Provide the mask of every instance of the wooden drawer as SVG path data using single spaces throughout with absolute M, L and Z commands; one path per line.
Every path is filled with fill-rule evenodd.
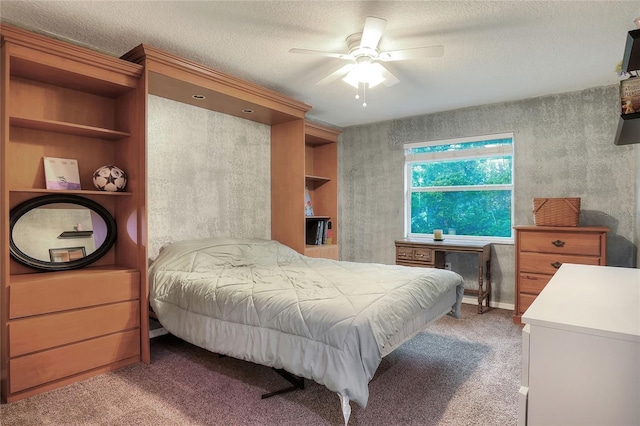
M 521 252 L 537 252 L 567 254 L 576 254 L 590 256 L 599 256 L 601 252 L 601 248 L 600 233 L 594 233 L 560 232 L 549 231 L 545 232 L 521 232 L 518 237 Z
M 400 245 L 396 246 L 396 261 L 407 261 L 413 260 L 413 249 L 412 247 L 402 246 L 398 246 Z
M 140 355 L 140 329 L 136 329 L 53 349 L 9 360 L 9 370 L 10 392 L 13 393 L 106 365 L 115 362 Z
M 415 265 L 417 264 L 427 266 L 433 266 L 434 262 L 434 250 L 429 248 L 410 246 L 396 245 L 396 264 L 409 264 L 409 266 Z
M 432 249 L 422 248 L 415 248 L 413 254 L 413 260 L 415 261 L 429 263 L 433 263 L 433 251 Z
M 140 321 L 139 301 L 136 300 L 86 309 L 44 315 L 11 321 L 9 325 L 9 357 L 14 357 L 105 335 L 125 330 L 139 327 Z
M 29 279 L 10 283 L 9 292 L 10 304 L 9 315 L 11 319 L 60 311 L 136 299 L 140 297 L 140 272 L 131 270 L 121 271 L 115 270 L 113 271 L 101 271 L 97 273 L 81 273 L 76 272 L 60 273 L 31 274 Z
M 522 293 L 518 295 L 518 310 L 517 315 L 522 315 L 526 310 L 534 301 L 536 299 L 536 295 L 532 295 Z
M 568 263 L 594 265 L 600 265 L 601 258 L 597 257 L 570 255 L 548 254 L 521 252 L 519 261 L 520 273 L 524 273 L 529 272 L 541 274 L 548 274 L 553 275 L 561 265 L 563 263 Z
M 304 250 L 304 255 L 309 257 L 330 259 L 339 260 L 339 250 L 337 244 L 325 244 L 323 245 L 306 246 Z
M 529 274 L 521 274 L 519 282 L 519 292 L 534 295 L 538 295 L 548 283 L 552 277 L 551 275 Z

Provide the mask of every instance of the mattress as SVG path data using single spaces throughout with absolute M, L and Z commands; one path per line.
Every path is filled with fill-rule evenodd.
M 217 238 L 176 242 L 163 249 L 149 269 L 150 303 L 163 327 L 172 334 L 207 350 L 279 369 L 317 382 L 336 392 L 347 401 L 352 400 L 364 408 L 369 397 L 368 386 L 383 356 L 423 329 L 426 324 L 445 314 L 459 316 L 463 290 L 463 280 L 458 274 L 446 270 L 330 260 L 306 257 L 273 240 Z

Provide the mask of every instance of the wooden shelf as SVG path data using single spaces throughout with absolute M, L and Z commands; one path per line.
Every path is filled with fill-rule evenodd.
M 63 239 L 68 238 L 88 238 L 92 236 L 94 231 L 90 230 L 92 231 L 65 231 L 61 233 L 58 237 Z
M 108 265 L 104 266 L 88 267 L 66 271 L 44 272 L 37 272 L 26 274 L 15 274 L 10 275 L 10 280 L 11 284 L 15 284 L 35 282 L 46 282 L 51 279 L 61 280 L 85 276 L 96 276 L 99 274 L 111 274 L 114 272 L 129 272 L 133 273 L 138 271 L 135 269 L 130 267 L 119 265 Z
M 313 215 L 315 216 L 305 216 L 305 219 L 309 220 L 312 219 L 318 220 L 319 219 L 325 219 L 327 220 L 332 218 L 329 216 L 317 215 Z
M 132 136 L 129 133 L 108 129 L 51 120 L 11 116 L 10 119 L 10 125 L 18 127 L 65 134 L 93 138 L 117 140 Z
M 58 190 L 38 188 L 17 188 L 8 190 L 11 192 L 18 193 L 31 193 L 54 194 L 64 194 L 87 195 L 95 195 L 118 196 L 129 196 L 133 194 L 130 192 L 115 192 L 92 190 Z
M 306 181 L 310 181 L 316 183 L 321 183 L 319 184 L 325 183 L 331 181 L 331 179 L 327 177 L 318 176 L 314 176 L 306 175 L 305 178 Z

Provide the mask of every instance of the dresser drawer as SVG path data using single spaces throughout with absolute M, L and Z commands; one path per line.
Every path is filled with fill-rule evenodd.
M 140 355 L 140 329 L 135 329 L 69 345 L 12 359 L 9 362 L 9 370 L 10 392 L 13 393 L 113 363 L 122 360 Z
M 139 301 L 136 300 L 91 308 L 37 316 L 11 321 L 9 325 L 9 356 L 14 357 L 72 343 L 125 330 L 139 327 L 140 321 Z
M 536 297 L 536 295 L 524 294 L 522 293 L 518 295 L 518 310 L 517 315 L 522 315 L 531 304 L 535 301 Z
M 10 303 L 9 315 L 11 319 L 60 311 L 136 299 L 140 298 L 140 273 L 136 271 L 101 271 L 97 273 L 67 274 L 58 272 L 43 274 L 36 274 L 31 280 L 10 283 L 9 291 Z M 59 278 L 50 276 L 52 274 L 59 274 Z M 41 280 L 37 277 L 41 275 Z
M 552 277 L 551 275 L 529 274 L 520 274 L 519 287 L 520 293 L 526 293 L 532 295 L 537 295 L 541 292 Z
M 560 232 L 549 231 L 545 232 L 523 232 L 519 234 L 519 244 L 521 252 L 536 252 L 551 253 L 576 254 L 590 256 L 600 256 L 601 250 L 600 233 L 582 233 Z
M 568 263 L 594 265 L 600 265 L 601 261 L 600 257 L 595 257 L 572 255 L 549 254 L 522 252 L 520 254 L 519 261 L 520 273 L 524 273 L 528 272 L 542 274 L 548 274 L 553 275 L 563 263 Z

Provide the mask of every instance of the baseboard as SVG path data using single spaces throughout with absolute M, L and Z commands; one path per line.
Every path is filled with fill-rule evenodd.
M 490 302 L 489 306 L 495 308 L 508 310 L 512 310 L 513 311 L 515 307 L 514 304 L 500 302 L 490 301 Z M 478 302 L 477 297 L 471 296 L 463 296 L 462 304 L 463 303 L 468 304 L 472 304 L 477 305 Z

